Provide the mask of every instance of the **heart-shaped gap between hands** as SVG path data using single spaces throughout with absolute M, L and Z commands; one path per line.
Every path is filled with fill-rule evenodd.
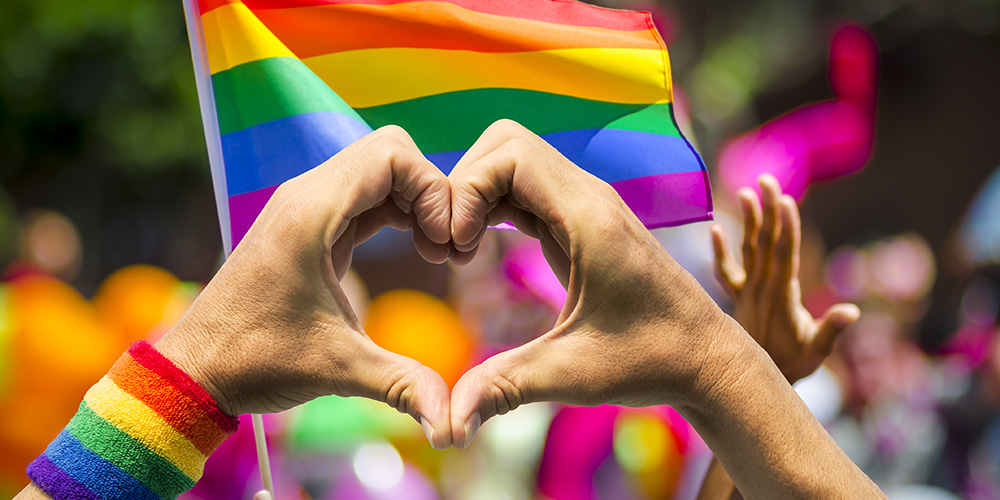
M 314 169 L 279 187 L 240 245 L 177 326 L 156 346 L 200 380 L 228 414 L 279 412 L 323 395 L 362 396 L 382 401 L 420 421 L 434 448 L 467 447 L 483 421 L 535 400 L 587 405 L 610 403 L 637 406 L 684 403 L 715 382 L 703 368 L 708 343 L 722 356 L 733 356 L 706 332 L 732 331 L 731 322 L 690 275 L 680 268 L 625 205 L 612 187 L 574 165 L 543 140 L 516 123 L 504 120 L 488 128 L 447 177 L 425 158 L 404 130 L 389 126 L 372 133 Z M 471 261 L 488 226 L 507 221 L 540 242 L 546 259 L 567 290 L 567 299 L 553 329 L 530 342 L 493 356 L 464 374 L 450 391 L 441 376 L 420 363 L 377 346 L 364 332 L 339 284 L 356 246 L 386 226 L 413 230 L 416 249 L 429 263 Z

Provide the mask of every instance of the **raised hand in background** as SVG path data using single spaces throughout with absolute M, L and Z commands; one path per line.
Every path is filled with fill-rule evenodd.
M 724 230 L 717 224 L 711 228 L 717 278 L 734 302 L 736 319 L 767 352 L 789 382 L 794 382 L 814 372 L 829 354 L 838 335 L 859 318 L 860 310 L 853 304 L 837 304 L 828 309 L 820 319 L 815 319 L 804 306 L 798 277 L 800 257 L 801 223 L 797 205 L 792 197 L 782 194 L 777 182 L 771 175 L 760 176 L 761 201 L 749 187 L 737 192 L 744 221 L 743 267 L 738 264 L 729 249 Z
M 744 233 L 742 246 L 743 266 L 739 265 L 730 251 L 724 230 L 717 223 L 711 228 L 717 278 L 734 302 L 736 319 L 765 350 L 791 384 L 814 372 L 831 352 L 837 336 L 859 318 L 860 312 L 854 304 L 838 304 L 833 306 L 817 321 L 804 306 L 798 274 L 800 257 L 801 223 L 797 205 L 793 198 L 782 193 L 777 180 L 769 174 L 759 176 L 761 201 L 750 188 L 742 188 L 737 193 L 744 224 Z M 721 500 L 730 498 L 734 487 L 732 481 L 717 460 L 713 459 L 699 494 L 698 500 Z

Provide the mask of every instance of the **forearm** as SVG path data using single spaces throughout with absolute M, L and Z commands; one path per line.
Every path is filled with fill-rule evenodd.
M 885 498 L 880 490 L 841 450 L 813 416 L 763 350 L 744 331 L 729 331 L 721 353 L 728 360 L 717 373 L 714 382 L 704 390 L 705 396 L 681 411 L 706 441 L 745 498 Z

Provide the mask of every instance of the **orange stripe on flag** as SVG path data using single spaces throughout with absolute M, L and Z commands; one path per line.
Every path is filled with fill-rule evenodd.
M 623 31 L 604 28 L 576 26 L 476 12 L 447 2 L 428 1 L 380 6 L 351 4 L 254 11 L 259 20 L 298 57 L 305 58 L 329 53 L 363 49 L 400 47 L 419 48 L 434 48 L 483 52 L 511 52 L 544 50 L 562 48 L 631 48 L 659 50 L 660 46 L 648 30 Z

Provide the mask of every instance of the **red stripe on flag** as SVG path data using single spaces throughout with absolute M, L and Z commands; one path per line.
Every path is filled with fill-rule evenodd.
M 446 2 L 477 12 L 567 25 L 599 27 L 616 30 L 631 31 L 652 29 L 651 17 L 646 13 L 612 9 L 585 4 L 572 0 L 446 0 Z M 252 10 L 259 10 L 293 8 L 346 4 L 387 5 L 412 2 L 439 1 L 443 0 L 242 0 L 242 3 Z M 199 0 L 199 6 L 202 14 L 221 6 L 233 3 L 240 3 L 240 0 Z

